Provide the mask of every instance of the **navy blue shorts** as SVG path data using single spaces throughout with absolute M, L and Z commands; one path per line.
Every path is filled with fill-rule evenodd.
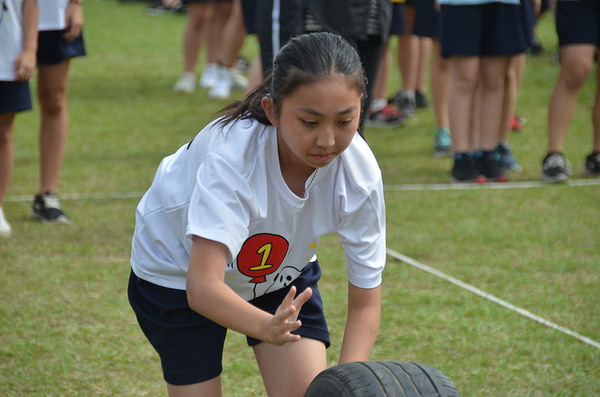
M 551 7 L 550 0 L 542 0 L 541 3 L 540 11 L 540 15 L 547 11 L 551 9 Z
M 534 44 L 534 28 L 537 22 L 537 18 L 535 16 L 532 3 L 528 0 L 521 1 L 521 18 L 523 27 L 523 31 L 525 39 L 526 44 L 529 46 Z
M 600 48 L 600 1 L 589 1 L 558 1 L 556 13 L 556 28 L 559 40 L 559 46 L 574 44 L 592 44 Z
M 24 82 L 6 81 L 0 81 L 0 114 L 15 113 L 23 111 L 31 110 L 32 106 L 29 83 L 28 81 Z
M 508 56 L 524 52 L 526 47 L 521 18 L 520 5 L 497 3 L 486 3 L 488 4 L 460 6 L 442 5 L 441 11 L 442 17 L 442 31 L 441 38 L 442 56 L 475 56 L 479 57 L 494 56 Z
M 435 10 L 434 4 L 435 0 L 421 0 L 416 3 L 415 12 L 415 20 L 413 32 L 416 35 L 422 37 L 429 37 L 433 39 L 439 39 L 441 35 L 441 16 L 440 12 Z
M 75 57 L 85 56 L 86 52 L 82 34 L 73 41 L 67 43 L 63 37 L 65 30 L 53 30 L 51 31 L 40 31 L 37 57 L 38 65 L 52 65 L 57 64 L 67 59 Z
M 256 6 L 257 0 L 241 0 L 244 18 L 245 23 L 247 32 L 247 34 L 253 34 L 257 32 L 256 23 Z
M 175 385 L 185 385 L 198 383 L 214 378 L 222 373 L 222 355 L 227 329 L 202 316 L 190 308 L 187 299 L 186 291 L 165 288 L 140 279 L 131 271 L 128 290 L 129 300 L 142 330 L 160 357 L 165 382 Z M 323 341 L 328 348 L 330 344 L 328 328 L 323 311 L 322 299 L 317 287 L 317 283 L 321 276 L 320 264 L 316 261 L 309 263 L 300 276 L 289 287 L 249 301 L 257 307 L 273 315 L 293 284 L 300 293 L 310 286 L 313 291 L 311 299 L 303 305 L 298 317 L 302 322 L 302 326 L 292 333 L 305 337 Z M 248 346 L 255 346 L 262 341 L 248 337 Z
M 390 29 L 390 35 L 403 35 L 408 32 L 404 4 L 402 3 L 393 3 L 392 14 L 392 19 Z

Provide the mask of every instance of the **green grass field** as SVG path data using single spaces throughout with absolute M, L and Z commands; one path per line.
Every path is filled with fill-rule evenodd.
M 0 396 L 166 396 L 159 360 L 139 329 L 126 297 L 130 245 L 134 224 L 134 210 L 140 197 L 116 198 L 113 194 L 143 192 L 149 187 L 160 160 L 191 139 L 226 102 L 209 100 L 205 90 L 189 95 L 175 94 L 171 89 L 181 70 L 181 35 L 185 21 L 183 16 L 151 16 L 144 14 L 145 3 L 123 3 L 103 0 L 86 2 L 85 37 L 89 56 L 73 61 L 70 76 L 70 133 L 60 181 L 63 207 L 73 219 L 72 226 L 48 226 L 29 220 L 30 199 L 38 187 L 38 112 L 19 114 L 15 127 L 15 163 L 4 209 L 13 227 L 13 237 L 0 241 Z M 450 180 L 451 160 L 432 157 L 435 124 L 432 110 L 423 110 L 404 127 L 390 130 L 368 129 L 365 133 L 384 173 L 386 190 L 388 247 L 596 341 L 600 341 L 600 185 L 564 186 L 545 185 L 527 188 L 444 190 L 402 190 L 402 186 L 418 184 L 447 184 Z M 372 361 L 415 361 L 437 367 L 452 379 L 463 396 L 573 396 L 590 397 L 600 395 L 600 349 L 528 319 L 432 275 L 389 257 L 384 276 L 382 322 Z M 511 176 L 512 181 L 537 182 L 547 139 L 547 107 L 559 70 L 551 54 L 557 46 L 552 19 L 545 17 L 538 31 L 547 53 L 541 58 L 529 58 L 517 112 L 529 120 L 524 130 L 511 136 L 511 145 L 524 170 Z M 320 257 L 324 275 L 321 283 L 333 344 L 327 353 L 330 366 L 337 363 L 345 318 L 346 277 L 343 256 L 335 235 L 322 239 Z M 225 355 L 224 390 L 225 396 L 265 396 L 260 375 L 243 336 L 231 332 L 228 337 Z M 574 168 L 573 179 L 591 181 L 581 175 L 584 160 L 592 145 L 590 111 L 595 95 L 595 78 L 584 89 L 564 149 Z M 256 40 L 249 37 L 243 52 L 250 58 L 256 53 Z M 397 72 L 390 83 L 390 91 L 398 88 Z

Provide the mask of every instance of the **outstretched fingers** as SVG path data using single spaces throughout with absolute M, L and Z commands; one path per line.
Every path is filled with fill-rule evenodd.
M 304 303 L 308 301 L 312 295 L 312 291 L 309 287 L 295 298 L 296 291 L 296 287 L 293 286 L 288 293 L 274 315 L 268 327 L 269 343 L 279 346 L 289 342 L 300 341 L 300 336 L 290 333 L 301 326 L 301 321 L 297 320 L 299 312 Z

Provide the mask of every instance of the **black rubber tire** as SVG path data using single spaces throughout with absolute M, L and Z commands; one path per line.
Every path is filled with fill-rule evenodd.
M 460 397 L 460 394 L 450 379 L 440 371 L 427 365 L 409 362 L 352 362 L 330 368 L 320 373 L 312 382 L 303 397 L 387 397 L 391 396 L 398 397 Z

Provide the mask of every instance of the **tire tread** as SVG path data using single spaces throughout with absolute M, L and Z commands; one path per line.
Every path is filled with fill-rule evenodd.
M 451 380 L 440 371 L 427 365 L 410 362 L 389 361 L 387 362 L 357 362 L 342 364 L 325 370 L 314 379 L 304 397 L 460 397 L 460 394 Z

